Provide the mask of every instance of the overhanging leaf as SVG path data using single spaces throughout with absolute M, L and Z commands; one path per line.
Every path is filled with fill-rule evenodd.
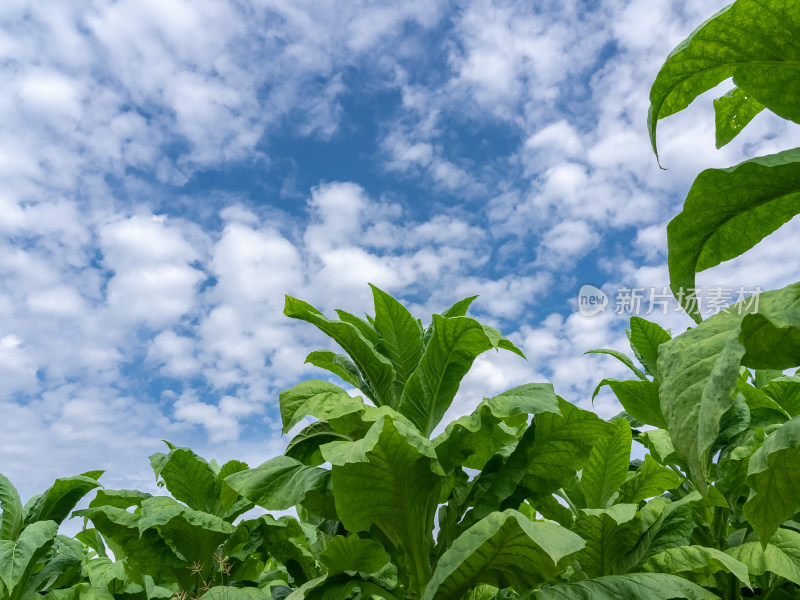
M 714 573 L 721 570 L 731 573 L 746 587 L 750 586 L 747 566 L 729 555 L 717 549 L 701 546 L 692 545 L 672 548 L 651 557 L 641 565 L 641 569 L 646 572 L 675 574 L 692 574 L 700 578 L 699 584 Z
M 717 600 L 718 596 L 692 582 L 674 575 L 650 573 L 631 573 L 626 575 L 615 575 L 595 578 L 590 580 L 558 584 L 534 592 L 528 596 L 524 596 L 524 600 L 671 600 L 677 599 L 696 600 Z
M 725 145 L 735 138 L 754 117 L 766 107 L 745 92 L 738 88 L 734 88 L 728 93 L 714 101 L 716 141 L 716 145 L 718 149 Z

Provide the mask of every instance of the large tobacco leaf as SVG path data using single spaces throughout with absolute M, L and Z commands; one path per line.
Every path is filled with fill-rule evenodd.
M 736 88 L 782 117 L 800 123 L 800 74 L 800 4 L 783 0 L 737 0 L 707 20 L 674 49 L 661 68 L 651 89 L 648 127 L 654 151 L 656 151 L 656 126 L 658 121 L 686 108 L 696 97 L 732 76 Z
M 24 519 L 23 508 L 18 492 L 8 478 L 0 473 L 0 512 L 0 540 L 15 540 L 21 531 L 23 526 Z
M 717 596 L 709 591 L 683 578 L 674 575 L 657 573 L 631 573 L 624 575 L 615 575 L 600 577 L 584 581 L 563 583 L 542 589 L 523 597 L 523 600 L 671 600 L 677 599 L 698 600 L 718 600 Z
M 658 367 L 663 377 L 660 388 L 660 405 L 676 450 L 687 461 L 694 483 L 703 493 L 707 491 L 709 454 L 720 431 L 720 420 L 733 405 L 740 378 L 740 367 L 784 369 L 800 363 L 800 284 L 794 284 L 781 289 L 760 294 L 757 310 L 754 303 L 736 304 L 727 312 L 721 312 L 660 346 Z

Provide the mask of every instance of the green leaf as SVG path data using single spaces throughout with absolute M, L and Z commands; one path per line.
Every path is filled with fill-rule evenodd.
M 458 466 L 476 469 L 481 469 L 495 452 L 507 444 L 516 442 L 521 428 L 526 427 L 528 415 L 549 412 L 560 414 L 557 398 L 551 384 L 533 383 L 514 388 L 481 402 L 472 414 L 461 417 L 450 423 L 442 434 L 433 439 L 440 462 L 446 472 Z
M 800 416 L 800 377 L 795 375 L 781 377 L 771 380 L 762 390 L 771 397 L 792 417 Z
M 189 508 L 168 497 L 156 496 L 145 501 L 142 506 L 138 527 L 141 535 L 150 528 L 156 529 L 161 537 L 176 554 L 188 563 L 206 563 L 216 550 L 235 529 L 235 527 L 216 516 Z
M 201 600 L 272 600 L 272 595 L 258 588 L 250 587 L 242 587 L 240 588 L 228 586 L 216 586 L 208 589 L 201 597 Z
M 286 295 L 284 314 L 289 317 L 303 320 L 314 325 L 341 346 L 354 362 L 371 390 L 378 405 L 396 406 L 396 401 L 394 389 L 395 371 L 390 361 L 379 353 L 374 344 L 361 332 L 357 326 L 344 320 L 336 321 L 328 319 L 314 307 L 307 303 Z M 339 311 L 340 319 L 344 313 Z
M 345 354 L 338 354 L 331 351 L 314 351 L 307 356 L 305 362 L 327 370 L 333 373 L 354 387 L 360 389 L 364 384 L 358 369 L 349 357 Z
M 308 466 L 288 456 L 278 456 L 254 468 L 232 474 L 225 479 L 226 483 L 245 498 L 268 510 L 285 510 L 302 503 L 314 492 L 326 495 L 330 488 L 330 471 L 321 468 Z
M 285 434 L 304 418 L 310 416 L 325 421 L 356 412 L 363 411 L 365 407 L 364 402 L 360 397 L 352 397 L 340 387 L 325 381 L 308 380 L 279 393 L 279 399 L 280 409 L 283 426 L 282 432 Z
M 39 520 L 25 527 L 16 540 L 0 540 L 0 581 L 5 587 L 5 591 L 12 598 L 21 596 L 18 591 L 15 595 L 16 588 L 20 585 L 24 586 L 36 567 L 38 562 L 47 552 L 51 547 L 58 528 L 57 523 L 51 520 Z
M 99 557 L 86 562 L 86 573 L 93 587 L 108 589 L 111 584 L 115 581 L 123 583 L 128 580 L 124 567 L 124 561 L 113 561 L 107 557 Z
M 711 449 L 720 431 L 720 420 L 733 404 L 740 376 L 740 365 L 755 368 L 784 368 L 800 362 L 800 283 L 781 289 L 760 294 L 758 307 L 751 305 L 743 307 L 740 316 L 737 306 L 732 311 L 719 313 L 661 346 L 659 358 L 659 369 L 663 376 L 660 391 L 660 404 L 676 449 L 686 459 L 693 481 L 702 493 L 706 490 Z
M 206 460 L 196 454 L 190 448 L 182 448 L 171 446 L 169 453 L 156 453 L 150 456 L 150 462 L 157 478 L 161 478 L 169 491 L 175 499 L 183 502 L 193 509 L 213 513 L 218 504 L 221 490 L 221 483 L 218 479 L 217 475 Z
M 586 503 L 586 508 L 606 508 L 620 490 L 620 486 L 626 481 L 629 465 L 632 441 L 631 429 L 628 422 L 620 419 L 612 423 L 617 426 L 617 431 L 608 436 L 601 438 L 593 447 L 586 463 L 583 468 L 580 484 Z
M 709 591 L 680 577 L 667 574 L 645 573 L 632 573 L 624 575 L 616 575 L 601 577 L 583 581 L 563 583 L 535 591 L 529 596 L 524 596 L 525 600 L 670 600 L 676 599 L 699 600 L 714 600 L 719 598 Z
M 365 600 L 376 596 L 385 600 L 399 600 L 399 598 L 382 586 L 372 581 L 357 577 L 352 577 L 346 574 L 340 574 L 332 576 L 323 576 L 306 583 L 292 592 L 285 600 Z
M 792 517 L 800 506 L 800 417 L 795 417 L 781 426 L 773 433 L 767 437 L 759 449 L 755 451 L 750 459 L 747 478 L 747 483 L 751 488 L 751 494 L 744 507 L 744 513 L 765 546 L 771 536 L 784 521 Z
M 351 441 L 351 438 L 334 430 L 332 426 L 326 421 L 316 421 L 299 432 L 288 444 L 284 454 L 308 466 L 319 466 L 325 462 L 319 449 L 324 444 L 333 441 Z
M 701 546 L 694 545 L 672 548 L 652 556 L 641 565 L 641 571 L 656 573 L 681 574 L 685 576 L 692 574 L 695 582 L 701 584 L 716 572 L 722 570 L 733 574 L 745 587 L 750 587 L 747 566 L 729 555 L 717 549 Z
M 650 105 L 648 125 L 654 152 L 656 152 L 656 129 L 657 121 L 684 109 L 699 95 L 732 76 L 735 86 L 783 118 L 800 122 L 800 80 L 797 76 L 800 53 L 800 8 L 795 3 L 782 0 L 738 0 L 722 10 L 704 23 L 674 49 L 661 68 L 650 91 Z
M 372 426 L 363 439 L 352 442 L 333 442 L 322 447 L 323 456 L 332 466 L 332 480 L 337 513 L 344 526 L 352 532 L 367 531 L 376 524 L 395 545 L 401 547 L 406 555 L 413 584 L 416 588 L 427 581 L 430 571 L 429 554 L 433 544 L 432 533 L 440 490 L 444 477 L 431 442 L 403 422 L 383 417 Z
M 639 368 L 635 366 L 632 360 L 628 356 L 621 352 L 610 349 L 594 349 L 586 352 L 583 354 L 588 354 L 592 353 L 609 355 L 615 357 L 626 366 L 640 379 L 647 382 L 647 377 Z M 594 395 L 596 395 L 597 391 L 596 389 Z
M 424 435 L 429 435 L 439 422 L 452 402 L 462 378 L 466 375 L 476 357 L 493 346 L 483 327 L 479 322 L 467 317 L 444 318 L 438 315 L 433 315 L 433 332 L 418 366 L 406 383 L 399 404 L 398 411 L 413 422 Z
M 39 521 L 52 520 L 59 524 L 65 519 L 80 500 L 90 491 L 100 486 L 97 479 L 103 471 L 95 471 L 72 477 L 56 479 L 53 485 L 28 506 L 25 523 L 29 524 Z
M 402 389 L 420 361 L 423 351 L 422 332 L 418 323 L 406 308 L 395 299 L 375 286 L 370 284 L 373 293 L 375 312 L 374 327 L 380 337 L 379 348 L 391 361 L 396 374 L 397 395 L 402 394 Z
M 46 595 L 47 600 L 113 600 L 114 596 L 106 590 L 98 588 L 84 582 L 85 583 L 79 583 L 68 588 L 51 590 Z
M 637 359 L 645 368 L 646 372 L 657 379 L 660 379 L 657 366 L 658 348 L 661 344 L 671 339 L 670 333 L 662 328 L 657 324 L 637 316 L 632 316 L 630 320 L 630 328 L 628 335 L 630 345 Z
M 357 571 L 368 574 L 376 573 L 388 563 L 390 558 L 383 547 L 376 541 L 362 538 L 357 535 L 351 535 L 347 537 L 337 536 L 330 539 L 325 550 L 320 553 L 319 558 L 320 562 L 327 568 L 334 571 Z
M 636 504 L 618 504 L 606 509 L 584 509 L 576 519 L 573 531 L 586 541 L 586 547 L 575 557 L 589 578 L 618 573 L 619 563 L 635 545 L 639 537 L 641 524 Z
M 668 224 L 668 259 L 671 289 L 683 306 L 696 321 L 700 320 L 699 312 L 688 292 L 695 288 L 695 273 L 708 269 L 742 254 L 789 220 L 800 211 L 800 148 L 753 159 L 725 169 L 707 169 L 698 176 L 691 187 L 682 212 Z
M 644 461 L 633 477 L 622 483 L 619 489 L 619 498 L 621 502 L 637 503 L 647 498 L 657 496 L 668 490 L 677 488 L 682 483 L 682 478 L 669 468 L 659 465 L 650 455 L 646 455 Z
M 440 314 L 445 318 L 461 317 L 465 316 L 470 306 L 478 296 L 477 295 L 468 297 L 457 302 Z
M 441 557 L 421 600 L 460 600 L 474 585 L 487 584 L 502 588 L 511 587 L 519 593 L 555 577 L 565 566 L 566 559 L 582 549 L 584 544 L 580 537 L 556 524 L 544 522 L 533 522 L 517 511 L 508 510 L 488 515 L 459 536 Z
M 673 464 L 677 463 L 682 464 L 676 452 L 668 431 L 664 429 L 654 429 L 639 434 L 637 440 L 644 444 L 653 458 L 661 465 Z
M 739 88 L 734 88 L 722 97 L 714 100 L 716 139 L 716 149 L 721 148 L 735 138 L 748 123 L 760 112 L 766 107 Z
M 749 542 L 729 549 L 725 552 L 748 566 L 749 575 L 753 576 L 762 575 L 766 572 L 771 572 L 800 586 L 800 536 L 797 532 L 786 529 L 779 529 L 764 548 L 760 542 Z
M 660 428 L 666 428 L 667 424 L 662 413 L 659 396 L 660 383 L 656 381 L 603 379 L 598 385 L 593 394 L 593 400 L 603 385 L 609 385 L 626 412 L 639 421 Z
M 24 520 L 23 507 L 20 498 L 16 489 L 10 481 L 4 475 L 0 474 L 0 508 L 3 512 L 0 516 L 0 540 L 16 540 L 22 529 Z

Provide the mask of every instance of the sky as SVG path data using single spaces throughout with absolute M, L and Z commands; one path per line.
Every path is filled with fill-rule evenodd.
M 613 310 L 618 289 L 661 289 L 668 284 L 665 225 L 678 213 L 692 180 L 701 170 L 800 145 L 797 128 L 764 111 L 726 148 L 715 150 L 712 99 L 731 89 L 728 81 L 659 125 L 660 169 L 645 131 L 649 88 L 667 54 L 702 21 L 726 4 L 717 0 L 456 1 L 288 0 L 4 0 L 0 5 L 0 417 L 0 468 L 28 498 L 61 477 L 101 468 L 105 487 L 155 489 L 147 457 L 169 441 L 220 461 L 236 457 L 254 466 L 281 452 L 289 438 L 281 435 L 276 403 L 281 389 L 328 374 L 303 363 L 308 351 L 336 348 L 311 326 L 282 316 L 285 293 L 308 301 L 330 316 L 337 307 L 360 315 L 371 310 L 370 282 L 395 296 L 425 321 L 460 298 L 480 294 L 470 314 L 504 331 L 528 356 L 489 352 L 476 361 L 446 419 L 471 411 L 481 398 L 527 382 L 552 381 L 559 396 L 590 409 L 592 390 L 603 377 L 628 377 L 613 357 L 582 354 L 595 347 L 628 350 L 624 330 L 630 316 Z M 800 279 L 792 256 L 800 230 L 797 218 L 746 255 L 699 275 L 697 285 L 774 289 Z M 577 292 L 584 283 L 604 289 L 610 308 L 589 318 L 577 310 Z M 646 316 L 679 333 L 693 322 L 671 309 Z M 610 392 L 600 394 L 593 408 L 606 419 L 621 410 Z

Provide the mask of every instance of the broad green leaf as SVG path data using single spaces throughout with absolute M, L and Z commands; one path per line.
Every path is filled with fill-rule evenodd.
M 350 358 L 345 354 L 338 354 L 331 351 L 314 351 L 307 356 L 305 362 L 327 370 L 333 373 L 349 384 L 356 388 L 360 388 L 365 385 L 357 368 Z
M 644 505 L 640 511 L 642 527 L 642 533 L 635 545 L 619 562 L 619 567 L 622 572 L 630 571 L 644 559 L 673 547 L 689 545 L 694 528 L 694 523 L 691 504 L 703 499 L 699 492 L 692 492 L 681 500 L 673 502 L 663 497 L 655 497 Z
M 215 514 L 222 516 L 224 520 L 231 522 L 240 514 L 253 508 L 253 504 L 243 498 L 224 481 L 226 477 L 235 473 L 246 470 L 250 467 L 246 463 L 236 460 L 230 460 L 225 463 L 217 474 L 217 477 L 221 485 L 219 497 L 219 510 Z
M 800 377 L 795 375 L 781 377 L 771 380 L 762 390 L 772 398 L 792 417 L 800 416 Z
M 115 490 L 99 489 L 89 505 L 90 507 L 105 506 L 112 506 L 118 508 L 126 509 L 130 507 L 140 507 L 144 501 L 153 495 L 136 490 Z
M 356 412 L 363 411 L 365 406 L 363 400 L 359 397 L 352 397 L 340 387 L 325 381 L 309 380 L 301 383 L 281 392 L 279 396 L 280 410 L 283 427 L 282 432 L 285 434 L 304 418 L 310 416 L 325 421 Z
M 239 494 L 267 510 L 285 510 L 304 502 L 309 494 L 315 492 L 325 495 L 329 492 L 331 472 L 325 469 L 305 465 L 294 459 L 287 456 L 278 456 L 254 468 L 234 473 L 226 478 L 225 482 Z
M 26 580 L 33 573 L 38 561 L 44 556 L 51 547 L 58 528 L 57 523 L 51 520 L 39 520 L 25 527 L 16 540 L 0 540 L 0 579 L 10 597 L 18 597 L 15 593 L 17 586 L 26 584 Z
M 630 459 L 632 440 L 631 428 L 627 421 L 619 419 L 612 423 L 618 427 L 617 431 L 599 440 L 593 447 L 586 463 L 583 468 L 580 484 L 586 503 L 586 508 L 606 508 L 620 490 L 620 486 L 626 481 Z
M 641 571 L 656 573 L 681 574 L 685 576 L 691 574 L 697 577 L 687 577 L 701 584 L 716 572 L 722 570 L 733 574 L 746 588 L 750 586 L 747 566 L 729 555 L 717 549 L 701 546 L 693 545 L 673 548 L 652 556 L 641 565 Z
M 800 585 L 800 536 L 797 532 L 786 529 L 779 529 L 765 547 L 759 542 L 749 542 L 729 549 L 725 552 L 748 566 L 750 576 L 757 576 L 769 572 Z
M 370 580 L 343 574 L 331 576 L 324 576 L 308 582 L 294 591 L 285 600 L 365 600 L 376 596 L 385 600 L 400 600 L 394 594 L 382 586 Z
M 378 352 L 373 342 L 364 336 L 356 325 L 341 320 L 337 321 L 329 319 L 308 303 L 286 295 L 284 314 L 289 317 L 303 320 L 314 325 L 341 346 L 354 362 L 371 390 L 378 405 L 396 406 L 396 399 L 394 389 L 395 371 L 390 361 Z M 338 316 L 342 317 L 343 312 L 341 310 Z
M 434 442 L 440 462 L 446 472 L 457 466 L 476 469 L 481 469 L 496 451 L 518 439 L 520 428 L 526 426 L 528 415 L 549 412 L 560 414 L 557 398 L 551 384 L 533 383 L 517 387 L 482 401 L 472 414 L 460 418 L 450 423 L 442 434 L 435 438 Z
M 0 517 L 0 540 L 16 540 L 22 528 L 24 518 L 23 511 L 23 507 L 20 498 L 16 489 L 10 481 L 4 475 L 0 474 L 0 510 L 2 510 Z
M 583 354 L 603 354 L 612 356 L 616 358 L 626 366 L 640 379 L 647 382 L 647 377 L 639 368 L 635 366 L 632 360 L 628 356 L 621 352 L 610 349 L 594 349 L 586 352 Z M 597 391 L 596 389 L 594 395 L 596 395 Z
M 189 563 L 208 563 L 218 546 L 222 544 L 229 535 L 235 531 L 235 527 L 216 516 L 184 506 L 171 498 L 163 496 L 156 496 L 145 501 L 142 506 L 138 527 L 141 534 L 150 529 L 156 529 L 161 537 L 176 554 Z
M 606 509 L 584 509 L 577 518 L 572 530 L 586 541 L 586 547 L 575 557 L 588 577 L 596 577 L 619 573 L 619 565 L 626 553 L 633 549 L 639 537 L 641 524 L 636 504 L 618 504 Z
M 749 462 L 747 482 L 751 489 L 750 497 L 744 506 L 744 514 L 765 545 L 780 524 L 793 516 L 800 506 L 800 417 L 795 417 L 781 426 L 773 433 L 766 438 L 760 448 L 754 452 Z
M 332 480 L 337 513 L 344 526 L 352 532 L 368 531 L 376 524 L 396 546 L 400 546 L 406 554 L 412 580 L 418 586 L 426 582 L 430 573 L 429 554 L 433 546 L 432 533 L 440 490 L 444 477 L 431 442 L 403 422 L 381 417 L 372 427 L 363 439 L 353 442 L 333 442 L 322 447 L 323 456 L 332 466 Z
M 320 448 L 323 444 L 333 441 L 351 441 L 351 438 L 334 430 L 332 426 L 326 421 L 316 421 L 299 432 L 288 444 L 284 454 L 308 466 L 318 466 L 324 463 Z
M 666 428 L 667 424 L 662 413 L 659 398 L 660 383 L 656 381 L 603 379 L 598 385 L 593 394 L 593 400 L 603 385 L 609 385 L 626 412 L 639 421 L 660 428 Z
M 657 379 L 660 379 L 657 366 L 658 348 L 661 344 L 671 339 L 670 333 L 662 328 L 657 324 L 637 316 L 632 316 L 630 322 L 630 329 L 628 333 L 629 342 L 636 357 L 645 368 L 646 372 Z
M 76 476 L 56 479 L 53 485 L 49 488 L 28 507 L 24 523 L 29 524 L 38 521 L 52 520 L 59 524 L 65 519 L 80 500 L 90 491 L 100 486 L 97 480 L 103 471 L 95 471 Z
M 678 457 L 668 431 L 664 429 L 654 429 L 639 434 L 637 440 L 644 444 L 653 458 L 661 465 L 674 464 L 683 462 Z
M 716 141 L 717 150 L 735 138 L 748 123 L 760 112 L 766 107 L 739 88 L 734 88 L 722 97 L 714 100 Z
M 457 302 L 440 314 L 443 318 L 461 317 L 465 316 L 470 306 L 478 296 L 474 295 L 463 299 Z
M 735 448 L 725 457 L 720 459 L 718 463 L 715 485 L 726 498 L 729 504 L 733 506 L 737 504 L 740 497 L 747 492 L 745 481 L 751 456 L 762 444 L 765 438 L 764 430 L 757 428 L 754 432 Z
M 466 317 L 445 318 L 438 315 L 433 315 L 433 332 L 418 366 L 406 383 L 399 404 L 398 411 L 413 422 L 424 435 L 429 435 L 439 422 L 452 402 L 459 387 L 461 380 L 468 371 L 476 357 L 493 346 L 482 325 L 473 319 Z
M 320 562 L 327 568 L 334 571 L 357 571 L 368 574 L 377 572 L 389 562 L 390 558 L 383 547 L 376 541 L 362 538 L 357 535 L 351 535 L 347 537 L 336 536 L 329 540 L 326 548 L 319 555 Z
M 144 574 L 148 574 L 156 578 L 174 575 L 174 569 L 186 569 L 186 562 L 179 558 L 154 529 L 148 529 L 142 532 L 139 528 L 140 515 L 118 507 L 106 505 L 75 511 L 74 515 L 88 518 L 103 536 L 117 561 L 125 559 L 132 573 L 138 573 L 140 577 Z M 142 585 L 143 581 L 139 580 L 135 582 Z
M 800 8 L 795 3 L 782 0 L 737 0 L 706 21 L 672 51 L 659 72 L 650 92 L 650 105 L 648 125 L 654 152 L 656 151 L 656 122 L 684 109 L 698 96 L 732 76 L 735 86 L 783 118 L 800 122 L 800 78 L 796 75 L 800 62 Z
M 533 522 L 517 511 L 508 510 L 488 515 L 459 536 L 441 557 L 421 600 L 460 600 L 474 585 L 487 584 L 503 588 L 509 587 L 521 593 L 551 579 L 563 569 L 567 558 L 581 550 L 584 544 L 580 537 L 556 524 L 544 522 Z
M 783 377 L 783 371 L 775 369 L 755 369 L 752 379 L 755 387 L 760 388 L 766 387 L 772 380 Z
M 706 489 L 708 464 L 712 447 L 720 431 L 720 420 L 733 404 L 740 376 L 740 365 L 755 368 L 784 368 L 800 362 L 800 284 L 794 284 L 782 289 L 763 293 L 759 296 L 758 313 L 753 305 L 741 306 L 741 315 L 736 304 L 730 312 L 719 313 L 660 347 L 659 368 L 663 378 L 660 389 L 660 404 L 676 449 L 687 461 L 694 483 L 704 493 Z
M 84 582 L 75 585 L 68 588 L 50 590 L 45 597 L 49 600 L 113 600 L 114 596 L 106 590 L 98 588 Z
M 527 464 L 526 485 L 530 490 L 553 491 L 557 489 L 577 471 L 583 468 L 591 452 L 593 446 L 602 438 L 613 433 L 617 430 L 614 424 L 603 421 L 592 412 L 581 409 L 558 397 L 561 415 L 546 412 L 538 415 L 534 418 L 535 434 L 530 460 Z
M 682 478 L 670 468 L 659 465 L 650 455 L 646 455 L 644 461 L 634 476 L 622 483 L 619 489 L 619 498 L 620 502 L 637 503 L 647 498 L 657 496 L 668 490 L 676 488 L 681 484 Z
M 624 575 L 616 575 L 601 577 L 583 581 L 563 583 L 535 591 L 531 595 L 522 597 L 526 600 L 672 600 L 676 599 L 697 600 L 717 600 L 718 596 L 692 582 L 675 575 L 650 573 L 631 573 Z
M 668 259 L 671 289 L 683 306 L 696 321 L 700 320 L 699 310 L 688 292 L 695 288 L 695 273 L 708 269 L 742 254 L 789 220 L 800 211 L 800 148 L 752 159 L 726 169 L 707 169 L 698 175 L 689 192 L 682 212 L 671 221 L 667 227 L 668 241 Z
M 169 491 L 175 499 L 185 503 L 191 508 L 209 513 L 213 513 L 218 504 L 221 490 L 221 483 L 218 479 L 217 475 L 206 460 L 194 453 L 191 449 L 171 446 L 169 453 L 157 453 L 150 456 L 150 462 L 157 478 L 161 478 Z
M 423 351 L 422 332 L 418 323 L 405 307 L 395 299 L 375 286 L 370 284 L 373 293 L 375 312 L 374 327 L 380 337 L 379 348 L 391 361 L 395 369 L 398 398 L 406 382 L 416 368 L 422 356 Z
M 128 580 L 124 567 L 124 561 L 119 560 L 113 561 L 107 557 L 99 557 L 86 562 L 86 573 L 90 581 L 92 586 L 106 589 L 116 581 L 123 583 Z
M 378 334 L 375 330 L 369 315 L 366 316 L 370 321 L 366 321 L 346 311 L 337 308 L 335 311 L 340 320 L 354 326 L 362 336 L 374 346 L 376 349 L 379 343 L 379 338 Z

